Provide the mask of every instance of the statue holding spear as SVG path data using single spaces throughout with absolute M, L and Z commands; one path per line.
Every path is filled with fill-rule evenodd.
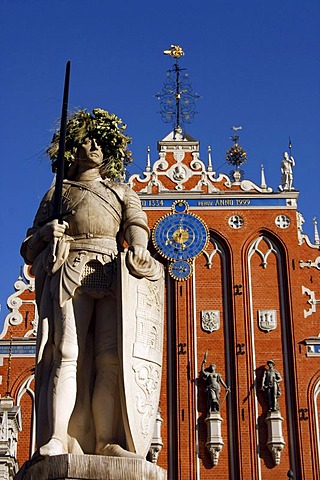
M 208 414 L 215 412 L 219 412 L 221 407 L 225 400 L 227 395 L 230 391 L 230 387 L 227 386 L 222 378 L 221 374 L 216 372 L 216 365 L 212 364 L 207 368 L 205 370 L 204 366 L 207 361 L 208 351 L 206 351 L 202 363 L 201 371 L 203 376 L 207 383 L 207 389 L 206 387 L 207 395 L 207 410 Z M 226 393 L 224 399 L 220 403 L 220 391 L 221 389 L 220 384 L 226 389 Z

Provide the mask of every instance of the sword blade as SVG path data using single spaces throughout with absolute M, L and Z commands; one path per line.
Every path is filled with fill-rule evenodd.
M 64 222 L 61 216 L 62 212 L 62 197 L 63 189 L 64 167 L 65 146 L 68 106 L 69 87 L 70 77 L 70 69 L 71 63 L 69 60 L 66 65 L 66 70 L 65 77 L 63 98 L 61 118 L 60 132 L 59 143 L 59 148 L 57 160 L 57 166 L 55 188 L 54 197 L 53 216 L 58 219 L 59 223 Z

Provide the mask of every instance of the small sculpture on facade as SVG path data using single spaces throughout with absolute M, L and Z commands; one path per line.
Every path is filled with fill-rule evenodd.
M 153 463 L 156 464 L 158 460 L 159 454 L 161 451 L 163 446 L 163 442 L 161 434 L 161 427 L 163 420 L 161 417 L 161 411 L 160 407 L 159 407 L 157 412 L 153 435 L 150 447 L 147 458 Z
M 203 359 L 201 368 L 202 374 L 208 384 L 206 389 L 207 393 L 207 408 L 208 414 L 215 412 L 219 412 L 221 407 L 220 396 L 221 384 L 226 390 L 226 395 L 230 392 L 230 388 L 226 385 L 220 374 L 216 372 L 216 364 L 211 364 L 206 370 L 204 367 L 207 357 L 208 352 L 206 352 Z
M 294 190 L 293 185 L 293 172 L 292 168 L 295 166 L 295 162 L 293 156 L 289 155 L 288 152 L 284 152 L 283 155 L 283 159 L 281 163 L 281 167 L 282 179 L 281 177 L 282 184 L 280 187 L 281 190 L 288 191 Z
M 262 391 L 264 391 L 267 400 L 269 405 L 269 411 L 279 411 L 278 399 L 281 394 L 281 390 L 280 389 L 279 384 L 282 380 L 280 373 L 274 368 L 274 364 L 275 364 L 274 360 L 268 360 L 267 364 L 269 368 L 265 370 L 262 381 Z

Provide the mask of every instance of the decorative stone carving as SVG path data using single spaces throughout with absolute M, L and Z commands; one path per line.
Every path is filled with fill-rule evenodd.
M 305 235 L 303 233 L 303 225 L 305 222 L 303 215 L 299 212 L 297 210 L 296 214 L 297 222 L 297 226 L 298 242 L 300 246 L 301 244 L 302 246 Z
M 202 329 L 206 331 L 211 333 L 214 331 L 218 330 L 220 327 L 220 311 L 218 310 L 202 310 L 201 313 L 201 323 Z
M 266 309 L 263 310 L 258 310 L 258 321 L 259 327 L 261 330 L 268 331 L 268 332 L 277 328 L 277 314 L 276 310 Z
M 31 323 L 33 328 L 24 335 L 27 337 L 36 336 L 37 332 L 38 320 L 38 314 L 35 299 L 30 300 L 22 299 L 21 297 L 23 293 L 27 290 L 34 293 L 35 287 L 35 278 L 29 275 L 29 267 L 26 265 L 24 265 L 23 272 L 23 277 L 22 273 L 14 284 L 15 292 L 7 298 L 7 303 L 8 307 L 11 311 L 6 317 L 4 322 L 4 326 L 3 330 L 1 334 L 1 339 L 7 334 L 8 327 L 18 325 L 23 322 L 23 317 L 20 311 L 22 305 L 30 304 L 34 306 L 34 310 L 35 312 L 34 317 Z
M 278 254 L 277 250 L 276 250 L 274 245 L 268 237 L 262 236 L 258 237 L 252 245 L 250 249 L 250 254 L 256 253 L 260 256 L 262 263 L 261 261 L 261 266 L 264 268 L 268 267 L 267 266 L 267 261 L 268 257 L 271 253 Z M 260 243 L 264 244 L 262 243 L 264 242 L 267 244 L 268 248 L 266 251 L 262 251 L 259 247 Z
M 301 268 L 309 268 L 313 267 L 317 269 L 318 270 L 320 270 L 320 256 L 318 256 L 314 261 L 310 260 L 309 260 L 305 262 L 302 260 L 299 261 L 300 267 Z
M 153 187 L 157 187 L 159 193 L 170 190 L 163 185 L 169 185 L 164 181 L 169 178 L 175 185 L 174 190 L 181 191 L 185 189 L 185 184 L 191 177 L 196 180 L 196 184 L 191 188 L 188 184 L 188 190 L 194 192 L 200 192 L 206 189 L 209 194 L 230 188 L 235 184 L 227 175 L 223 174 L 216 175 L 212 165 L 211 148 L 208 146 L 208 162 L 207 167 L 199 156 L 199 142 L 186 133 L 180 133 L 176 130 L 169 133 L 163 140 L 159 142 L 159 157 L 152 166 L 148 148 L 146 168 L 142 175 L 135 174 L 130 177 L 128 182 L 131 187 L 134 184 L 141 185 L 140 193 L 154 194 Z M 273 191 L 272 188 L 267 187 L 264 182 L 261 187 L 249 180 L 240 181 L 239 177 L 236 181 L 242 191 L 247 192 L 253 190 L 260 193 L 269 193 Z M 167 161 L 169 152 L 173 154 L 173 158 L 175 163 L 171 164 Z M 185 157 L 187 152 L 192 154 L 192 159 L 189 164 Z
M 285 229 L 289 227 L 291 222 L 289 217 L 286 215 L 280 215 L 276 217 L 275 222 L 276 226 L 281 229 Z
M 210 412 L 205 420 L 207 427 L 207 436 L 206 447 L 210 453 L 213 466 L 217 465 L 219 460 L 219 456 L 224 444 L 221 433 L 221 424 L 223 420 L 219 412 Z
M 21 420 L 20 407 L 14 406 L 14 400 L 10 397 L 0 398 L 0 476 L 1 480 L 12 480 L 18 470 L 17 453 L 17 449 L 18 433 L 21 428 Z
M 210 245 L 214 248 L 212 250 L 209 254 L 208 249 L 203 251 L 202 253 L 205 257 L 207 261 L 206 266 L 209 269 L 211 269 L 214 255 L 215 255 L 218 253 L 222 254 L 221 253 L 221 251 L 217 243 L 211 238 L 209 244 Z
M 270 187 L 263 186 L 259 187 L 258 185 L 251 181 L 246 179 L 247 180 L 242 180 L 240 184 L 240 188 L 245 192 L 255 190 L 261 193 L 270 193 L 274 190 Z
M 283 419 L 281 416 L 279 411 L 269 411 L 266 420 L 267 425 L 268 429 L 268 436 L 267 445 L 272 455 L 275 464 L 279 466 L 281 458 L 281 453 L 285 445 L 285 442 L 282 433 L 282 425 Z
M 156 405 L 156 401 L 158 400 L 157 393 L 161 379 L 161 370 L 157 367 L 146 363 L 134 364 L 132 368 L 133 368 L 135 375 L 135 381 L 139 389 L 136 398 L 136 406 L 137 412 L 141 417 L 139 430 L 142 436 L 146 437 L 150 430 L 151 420 L 154 419 L 154 413 Z
M 309 300 L 307 300 L 307 302 L 310 306 L 310 308 L 308 310 L 304 309 L 304 318 L 306 318 L 316 312 L 316 307 L 320 302 L 320 300 L 316 299 L 315 296 L 315 292 L 311 290 L 306 287 L 302 286 L 302 293 L 307 295 L 309 296 Z
M 229 218 L 228 223 L 230 227 L 236 229 L 240 229 L 243 225 L 244 221 L 243 218 L 238 215 L 234 215 Z
M 121 299 L 122 338 L 120 355 L 121 359 L 121 367 L 123 378 L 123 387 L 121 391 L 122 407 L 125 413 L 126 422 L 124 425 L 126 433 L 126 438 L 130 451 L 136 452 L 145 457 L 148 453 L 154 432 L 154 425 L 156 421 L 159 402 L 161 378 L 162 360 L 163 326 L 163 300 L 164 278 L 152 282 L 143 277 L 139 279 L 129 274 L 126 264 L 126 256 L 123 252 L 120 256 L 121 264 L 118 268 L 121 285 Z

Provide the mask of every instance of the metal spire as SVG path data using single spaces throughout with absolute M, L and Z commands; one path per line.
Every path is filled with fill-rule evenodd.
M 192 121 L 196 112 L 195 111 L 195 103 L 200 97 L 198 94 L 194 93 L 190 82 L 188 73 L 182 73 L 186 70 L 180 67 L 178 60 L 185 54 L 181 47 L 177 45 L 172 45 L 170 49 L 164 50 L 164 54 L 168 55 L 176 60 L 173 66 L 173 68 L 167 71 L 167 77 L 161 92 L 155 95 L 160 101 L 160 112 L 162 119 L 165 123 L 173 123 L 174 131 L 181 130 L 181 126 Z

